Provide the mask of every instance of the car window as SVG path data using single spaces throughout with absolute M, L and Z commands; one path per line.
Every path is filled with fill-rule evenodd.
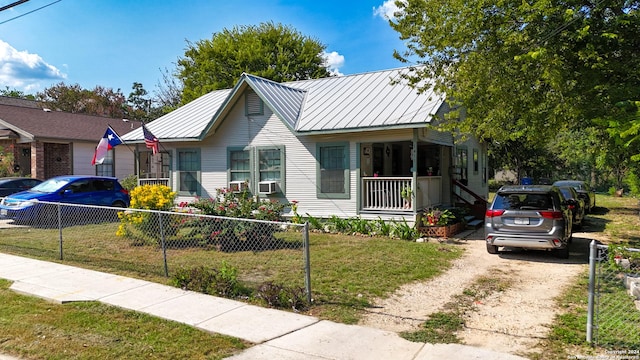
M 523 203 L 521 206 L 522 209 L 539 210 L 544 210 L 552 208 L 552 204 L 550 196 L 546 194 L 528 194 L 525 198 Z
M 522 194 L 497 194 L 494 200 L 493 209 L 496 210 L 517 210 L 521 208 L 522 201 L 526 196 Z
M 34 179 L 26 179 L 24 180 L 23 181 L 23 186 L 30 187 L 32 187 L 38 184 L 39 182 L 38 180 Z
M 107 180 L 93 180 L 93 185 L 96 191 L 113 191 L 114 189 L 114 185 L 113 181 Z
M 90 181 L 85 179 L 81 180 L 79 180 L 74 182 L 70 184 L 69 185 L 67 189 L 71 190 L 74 194 L 77 193 L 84 193 L 94 191 L 93 187 Z
M 554 200 L 551 193 L 543 194 L 518 194 L 511 193 L 507 194 L 497 194 L 492 208 L 495 210 L 546 210 L 553 209 Z
M 50 179 L 43 182 L 35 186 L 31 190 L 39 192 L 47 193 L 51 193 L 56 191 L 67 185 L 69 181 L 65 179 L 57 179 L 53 178 L 55 179 Z

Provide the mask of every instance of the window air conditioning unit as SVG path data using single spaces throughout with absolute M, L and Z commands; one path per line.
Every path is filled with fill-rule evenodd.
M 248 183 L 245 181 L 231 181 L 229 185 L 229 189 L 230 188 L 232 192 L 241 192 L 247 190 L 248 190 Z
M 276 193 L 276 181 L 262 181 L 260 182 L 259 183 L 259 193 L 262 194 L 272 194 Z

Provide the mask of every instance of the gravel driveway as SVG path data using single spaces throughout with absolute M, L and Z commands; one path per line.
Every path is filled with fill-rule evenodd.
M 452 267 L 442 275 L 429 281 L 404 286 L 389 298 L 379 300 L 359 324 L 396 332 L 416 330 L 428 318 L 429 314 L 443 310 L 443 305 L 451 301 L 480 276 L 505 277 L 512 284 L 505 291 L 497 292 L 474 304 L 474 309 L 466 314 L 464 330 L 456 335 L 466 344 L 503 352 L 521 355 L 532 350 L 540 340 L 547 336 L 549 327 L 559 310 L 554 299 L 560 295 L 566 286 L 573 283 L 581 273 L 588 268 L 588 247 L 591 240 L 588 233 L 574 233 L 573 242 L 570 246 L 570 258 L 566 260 L 558 259 L 548 252 L 526 251 L 515 251 L 492 255 L 487 253 L 481 229 L 467 236 L 460 244 L 465 250 L 463 257 L 454 262 Z

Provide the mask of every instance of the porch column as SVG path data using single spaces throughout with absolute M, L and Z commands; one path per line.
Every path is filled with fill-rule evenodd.
M 422 205 L 417 202 L 418 199 L 417 195 L 418 193 L 417 188 L 418 184 L 417 180 L 418 176 L 417 164 L 418 164 L 417 154 L 418 154 L 417 150 L 418 142 L 418 129 L 414 127 L 413 132 L 410 155 L 412 167 L 411 168 L 412 172 L 413 200 L 413 211 L 414 215 L 418 213 L 418 205 Z
M 40 141 L 31 142 L 31 177 L 42 179 L 45 179 L 45 164 L 44 147 L 44 143 Z

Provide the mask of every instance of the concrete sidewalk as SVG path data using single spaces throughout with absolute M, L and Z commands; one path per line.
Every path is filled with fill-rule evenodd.
M 230 359 L 279 359 L 283 360 L 306 359 L 415 359 L 419 360 L 436 359 L 487 359 L 504 360 L 525 358 L 457 344 L 428 344 L 411 342 L 403 339 L 393 332 L 359 326 L 341 324 L 308 316 L 250 305 L 237 301 L 201 294 L 151 282 L 64 265 L 0 253 L 0 278 L 13 281 L 11 289 L 24 294 L 35 296 L 59 303 L 75 301 L 96 301 L 191 325 L 202 330 L 232 336 L 257 344 Z

